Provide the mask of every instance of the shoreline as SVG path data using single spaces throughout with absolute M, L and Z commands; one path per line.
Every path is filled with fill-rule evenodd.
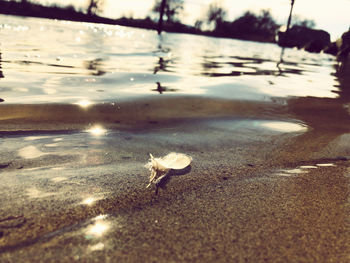
M 83 131 L 94 125 L 100 125 L 107 129 L 116 130 L 136 130 L 145 131 L 149 129 L 166 127 L 189 122 L 216 119 L 227 119 L 238 120 L 245 119 L 290 121 L 291 115 L 285 111 L 285 107 L 272 102 L 256 101 L 231 100 L 190 96 L 174 96 L 176 97 L 148 98 L 138 99 L 116 103 L 114 102 L 109 103 L 93 104 L 88 106 L 72 104 L 0 104 L 0 133 L 7 134 L 18 131 L 22 133 L 26 131 L 50 131 L 54 132 L 58 130 L 69 132 L 72 131 Z

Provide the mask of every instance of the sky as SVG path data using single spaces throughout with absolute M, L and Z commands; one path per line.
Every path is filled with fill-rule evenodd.
M 185 4 L 184 12 L 181 21 L 185 23 L 193 25 L 196 20 L 204 17 L 207 9 L 210 3 L 217 2 L 228 11 L 228 15 L 227 20 L 232 20 L 238 17 L 248 10 L 258 12 L 262 9 L 270 9 L 271 13 L 278 23 L 285 24 L 289 14 L 290 4 L 290 0 L 234 0 L 184 0 Z M 326 0 L 295 0 L 293 14 L 305 18 L 314 20 L 316 23 L 316 28 L 328 31 L 331 35 L 332 40 L 336 40 L 343 33 L 349 29 L 350 25 L 349 13 L 350 7 L 350 0 L 334 0 L 330 1 Z M 151 9 L 154 4 L 154 0 L 105 0 L 105 6 L 103 15 L 112 18 L 117 18 L 123 16 L 132 16 L 135 18 L 143 18 L 150 14 Z M 33 1 L 48 4 L 54 4 L 67 5 L 71 4 L 78 8 L 87 6 L 88 0 L 35 0 Z

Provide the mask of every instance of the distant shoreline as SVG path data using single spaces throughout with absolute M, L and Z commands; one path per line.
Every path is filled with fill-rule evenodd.
M 0 14 L 27 17 L 31 17 L 63 20 L 79 22 L 85 22 L 103 24 L 116 25 L 140 28 L 150 30 L 157 30 L 158 26 L 156 22 L 152 20 L 148 17 L 143 19 L 126 18 L 126 17 L 115 19 L 108 18 L 97 15 L 89 15 L 80 11 L 76 11 L 72 6 L 65 7 L 53 6 L 44 6 L 40 4 L 32 3 L 24 3 L 0 0 Z M 197 28 L 177 22 L 172 22 L 170 23 L 164 23 L 163 28 L 163 32 L 176 33 L 182 33 L 224 38 L 236 39 L 260 42 L 276 43 L 276 41 L 271 41 L 270 39 L 251 35 L 239 38 L 237 37 L 232 37 L 213 31 L 203 31 Z
M 309 52 L 318 53 L 322 51 L 329 54 L 336 56 L 340 50 L 335 41 L 331 43 L 329 33 L 323 30 L 318 30 L 304 26 L 294 25 L 290 30 L 289 37 L 281 39 L 285 32 L 275 32 L 279 36 L 273 34 L 271 30 L 267 31 L 248 28 L 244 26 L 250 23 L 251 19 L 258 21 L 259 17 L 254 16 L 254 14 L 247 12 L 246 14 L 231 23 L 224 21 L 220 23 L 221 26 L 211 31 L 205 31 L 197 27 L 183 24 L 181 22 L 165 21 L 162 27 L 164 32 L 190 34 L 212 37 L 250 41 L 276 44 L 282 47 L 296 47 L 299 49 L 303 49 Z M 158 23 L 149 17 L 138 19 L 122 17 L 117 19 L 106 18 L 95 14 L 88 14 L 81 11 L 77 11 L 72 5 L 64 7 L 58 6 L 44 6 L 40 4 L 29 2 L 20 2 L 0 0 L 0 14 L 27 17 L 31 17 L 62 20 L 124 26 L 158 31 Z M 275 28 L 279 24 L 274 24 Z

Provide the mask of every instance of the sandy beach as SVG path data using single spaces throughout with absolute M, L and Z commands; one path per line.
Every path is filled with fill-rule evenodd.
M 7 262 L 267 262 L 348 262 L 350 253 L 349 211 L 349 159 L 350 153 L 346 114 L 339 114 L 347 110 L 332 101 L 328 102 L 310 98 L 306 101 L 290 101 L 288 108 L 267 103 L 236 103 L 211 100 L 209 107 L 204 99 L 180 98 L 159 101 L 153 100 L 118 104 L 120 115 L 111 113 L 111 106 L 102 105 L 90 108 L 89 119 L 81 118 L 86 110 L 62 105 L 59 117 L 50 114 L 50 106 L 29 106 L 15 117 L 4 120 L 8 107 L 2 106 L 2 134 L 0 158 L 1 194 L 0 227 L 0 262 Z M 146 188 L 149 172 L 144 166 L 150 153 L 156 156 L 162 156 L 170 152 L 182 152 L 194 157 L 190 173 L 172 176 L 156 196 L 154 187 Z M 306 105 L 317 104 L 327 109 L 327 113 L 310 119 Z M 93 118 L 103 129 L 101 134 L 90 133 Z M 277 128 L 271 124 L 295 123 L 292 127 Z M 185 114 L 191 107 L 196 108 L 191 115 L 180 114 L 182 109 Z M 127 117 L 131 107 L 136 111 L 132 118 Z M 44 107 L 47 119 L 39 118 Z M 337 125 L 324 125 L 330 120 Z

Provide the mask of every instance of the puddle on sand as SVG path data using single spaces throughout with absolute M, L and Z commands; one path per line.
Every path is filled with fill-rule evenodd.
M 266 130 L 274 132 L 286 133 L 299 132 L 306 132 L 307 130 L 306 125 L 293 122 L 280 121 L 260 120 L 252 120 L 246 119 L 248 120 L 216 120 L 210 122 L 210 126 L 217 127 L 229 130 L 236 130 L 242 128 L 252 129 Z
M 308 173 L 308 171 L 303 169 L 297 168 L 293 169 L 286 169 L 278 171 L 275 175 L 280 176 L 285 176 L 285 177 L 301 174 Z
M 332 167 L 337 166 L 335 164 L 331 163 L 319 163 L 321 164 L 316 164 L 316 166 L 323 167 Z
M 331 163 L 324 163 L 322 164 L 310 165 L 306 165 L 300 166 L 296 168 L 292 169 L 282 169 L 277 171 L 274 175 L 288 177 L 303 174 L 305 174 L 309 172 L 308 170 L 313 169 L 317 169 L 323 167 L 332 167 L 336 166 L 335 164 Z
M 300 166 L 301 169 L 316 169 L 319 167 L 311 165 L 306 165 L 304 166 Z
M 264 128 L 279 132 L 303 132 L 307 131 L 307 127 L 304 125 L 296 123 L 289 122 L 275 121 L 261 121 L 260 125 Z

